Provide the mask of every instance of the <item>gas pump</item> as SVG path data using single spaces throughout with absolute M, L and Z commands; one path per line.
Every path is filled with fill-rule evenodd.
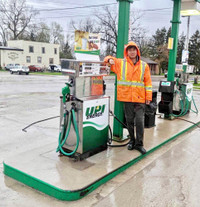
M 161 92 L 161 100 L 158 105 L 159 111 L 159 113 L 164 113 L 165 117 L 166 118 L 170 118 L 183 116 L 190 112 L 190 110 L 194 111 L 192 112 L 198 113 L 198 110 L 196 106 L 192 95 L 193 89 L 193 84 L 191 83 L 184 83 L 184 74 L 182 71 L 180 78 L 177 78 L 176 81 L 161 81 L 159 87 L 159 92 Z M 193 101 L 196 111 L 192 110 L 191 107 Z
M 61 61 L 62 73 L 68 77 L 68 81 L 63 89 L 60 104 L 60 125 L 59 142 L 57 150 L 62 154 L 70 157 L 74 157 L 77 159 L 83 159 L 103 150 L 107 149 L 107 142 L 109 134 L 109 109 L 110 97 L 103 95 L 104 93 L 103 76 L 109 75 L 110 68 L 101 62 L 70 60 L 65 59 Z

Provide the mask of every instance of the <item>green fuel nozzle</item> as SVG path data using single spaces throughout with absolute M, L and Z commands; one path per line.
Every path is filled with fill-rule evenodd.
M 70 83 L 66 83 L 65 82 L 66 86 L 62 88 L 63 102 L 64 103 L 66 103 L 66 98 L 70 96 L 70 90 L 71 84 Z

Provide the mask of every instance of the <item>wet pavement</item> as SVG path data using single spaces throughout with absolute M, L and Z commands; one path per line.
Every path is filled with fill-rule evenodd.
M 199 151 L 199 128 L 187 133 L 183 136 L 161 148 L 107 183 L 101 186 L 93 192 L 84 198 L 78 201 L 68 202 L 59 201 L 21 184 L 3 174 L 3 161 L 9 158 L 24 152 L 28 153 L 35 149 L 48 145 L 57 141 L 58 137 L 58 129 L 59 119 L 50 120 L 33 126 L 29 128 L 27 133 L 35 134 L 32 139 L 27 139 L 27 134 L 20 129 L 35 121 L 59 115 L 59 98 L 61 89 L 66 81 L 66 77 L 62 76 L 41 76 L 33 75 L 27 76 L 11 75 L 3 71 L 0 75 L 0 129 L 1 127 L 0 139 L 0 206 L 28 206 L 43 206 L 198 206 L 198 201 L 197 188 L 200 181 L 200 177 L 198 173 L 200 167 L 199 160 L 200 156 Z M 113 79 L 109 77 L 106 81 L 107 85 L 107 95 L 113 94 Z M 195 99 L 199 97 L 199 92 L 195 90 L 194 95 Z M 158 85 L 157 77 L 155 78 L 155 89 Z M 166 133 L 170 130 L 165 128 Z

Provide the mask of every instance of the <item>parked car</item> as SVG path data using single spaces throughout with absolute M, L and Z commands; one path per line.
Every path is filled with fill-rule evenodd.
M 48 70 L 53 71 L 61 72 L 61 66 L 59 65 L 51 64 L 50 66 L 49 64 Z
M 12 67 L 10 70 L 10 73 L 13 74 L 14 73 L 23 74 L 23 73 L 27 75 L 29 74 L 29 68 L 27 66 L 23 66 L 19 65 L 19 66 Z
M 12 68 L 16 66 L 19 66 L 21 64 L 7 64 L 5 67 L 6 70 L 10 70 Z
M 30 71 L 35 72 L 43 72 L 43 68 L 37 65 L 31 65 L 29 66 L 28 66 Z

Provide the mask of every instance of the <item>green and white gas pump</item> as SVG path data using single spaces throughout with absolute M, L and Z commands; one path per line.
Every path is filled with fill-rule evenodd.
M 62 90 L 62 94 L 60 104 L 60 126 L 59 141 L 57 151 L 60 151 L 64 155 L 81 159 L 88 157 L 107 148 L 107 144 L 109 133 L 109 109 L 110 97 L 104 95 L 103 86 L 103 76 L 109 75 L 110 69 L 102 62 L 71 60 L 62 60 L 61 63 L 63 74 L 69 77 L 68 82 Z

